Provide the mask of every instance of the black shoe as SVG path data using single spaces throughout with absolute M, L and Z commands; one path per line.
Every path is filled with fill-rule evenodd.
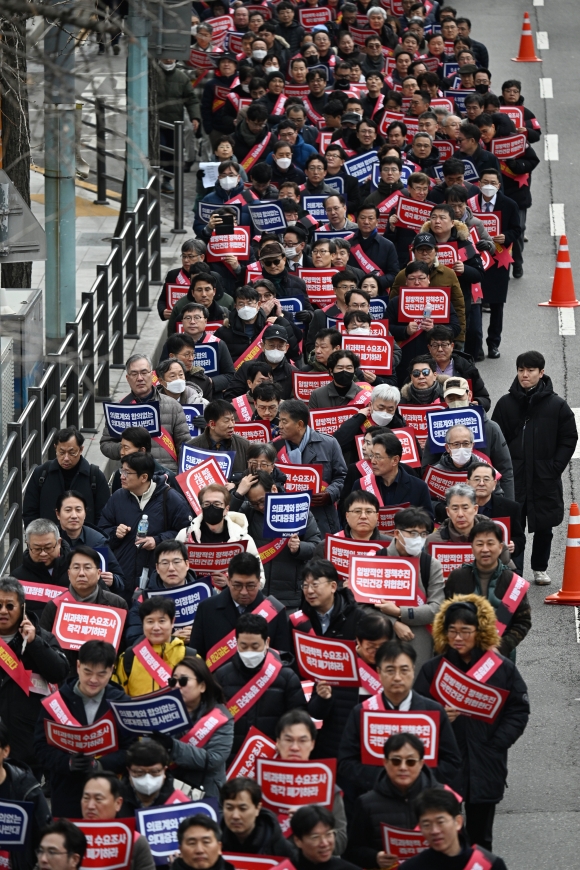
M 494 346 L 490 346 L 488 349 L 488 358 L 492 359 L 496 359 L 500 358 L 500 352 L 498 348 Z
M 119 55 L 120 53 L 120 47 L 118 44 L 114 44 L 113 47 L 113 51 L 114 55 Z
M 485 353 L 481 349 L 477 354 L 475 358 L 476 363 L 477 362 L 481 362 L 485 360 Z
M 491 311 L 489 303 L 483 302 L 482 303 L 482 312 L 485 313 L 491 313 Z
M 194 161 L 186 161 L 185 160 L 183 169 L 184 173 L 189 173 L 193 164 Z
M 518 279 L 522 277 L 524 273 L 523 266 L 522 264 L 514 264 L 513 269 L 513 278 Z

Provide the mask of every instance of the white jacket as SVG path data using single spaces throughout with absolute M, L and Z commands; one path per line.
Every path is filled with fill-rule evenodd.
M 229 511 L 225 517 L 228 533 L 228 543 L 243 540 L 247 541 L 247 552 L 252 554 L 260 558 L 256 545 L 252 537 L 248 533 L 248 521 L 246 516 L 239 512 Z M 177 535 L 176 540 L 185 543 L 189 536 L 200 544 L 201 532 L 202 514 L 200 513 L 193 521 L 188 528 L 181 529 Z M 262 564 L 260 559 L 260 587 L 263 588 L 265 584 L 265 576 Z

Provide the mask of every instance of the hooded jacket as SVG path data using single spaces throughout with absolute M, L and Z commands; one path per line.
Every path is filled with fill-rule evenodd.
M 220 184 L 218 179 L 215 183 L 213 191 L 205 195 L 201 201 L 206 204 L 215 205 L 216 209 L 223 207 L 227 201 L 244 192 L 244 184 L 241 178 L 238 184 L 235 188 L 226 191 Z M 196 206 L 193 228 L 197 237 L 207 242 L 211 235 L 206 229 L 206 225 L 199 216 L 199 211 Z M 250 226 L 250 218 L 247 206 L 238 203 L 237 207 L 241 209 L 240 226 Z
M 112 679 L 119 684 L 130 697 L 136 697 L 157 691 L 162 687 L 154 680 L 134 654 L 132 646 L 120 655 Z M 152 644 L 152 649 L 164 660 L 172 671 L 186 655 L 195 656 L 197 651 L 186 646 L 182 638 L 173 638 L 166 644 Z
M 505 437 L 512 460 L 514 474 L 515 500 L 525 505 L 529 532 L 544 528 L 551 528 L 560 524 L 564 516 L 563 490 L 561 477 L 572 457 L 578 440 L 578 434 L 574 414 L 565 400 L 556 394 L 549 376 L 544 375 L 536 387 L 526 393 L 515 378 L 507 394 L 501 397 L 495 406 L 492 418 L 499 426 Z
M 489 685 L 508 692 L 508 696 L 495 721 L 490 723 L 460 714 L 452 724 L 462 758 L 460 792 L 465 800 L 475 803 L 496 803 L 502 800 L 507 778 L 507 751 L 522 735 L 529 719 L 530 709 L 526 685 L 514 663 L 502 656 L 501 664 L 485 682 Z M 452 601 L 447 601 L 442 607 L 433 624 L 433 642 L 437 655 L 423 666 L 415 682 L 415 690 L 429 695 L 432 681 L 441 662 L 445 658 L 455 667 L 464 672 L 470 670 L 482 657 L 487 650 L 498 648 L 500 640 L 496 625 L 496 614 L 490 603 L 479 595 L 462 595 L 453 597 L 453 602 L 460 600 L 471 601 L 477 608 L 478 629 L 476 637 L 477 646 L 471 651 L 469 663 L 465 663 L 458 653 L 447 645 L 447 634 L 444 627 L 445 615 Z
M 291 839 L 285 839 L 276 816 L 269 809 L 261 808 L 253 830 L 243 842 L 227 827 L 222 818 L 222 849 L 227 853 L 253 855 L 266 855 L 282 858 L 288 858 L 293 862 L 297 860 L 298 852 Z
M 8 793 L 3 795 L 4 799 L 32 803 L 33 807 L 31 814 L 31 829 L 30 834 L 26 839 L 26 845 L 24 850 L 10 850 L 10 870 L 32 870 L 37 864 L 34 849 L 39 846 L 41 830 L 51 822 L 51 813 L 39 783 L 27 765 L 13 758 L 12 749 L 14 734 L 10 734 L 11 753 L 9 761 L 4 761 L 3 766 L 7 776 L 3 788 Z
M 85 498 L 87 505 L 87 522 L 92 523 L 98 522 L 102 508 L 109 498 L 109 490 L 106 477 L 99 468 L 91 465 L 82 455 L 69 485 L 65 485 L 63 474 L 57 459 L 36 467 L 25 491 L 23 506 L 23 520 L 25 527 L 34 519 L 45 518 L 55 522 L 55 510 L 58 497 L 67 490 L 73 490 L 80 493 Z M 39 482 L 44 475 L 44 481 L 41 486 Z
M 456 274 L 453 270 L 448 267 L 438 264 L 436 259 L 435 264 L 430 271 L 430 287 L 451 287 L 451 301 L 461 325 L 462 329 L 460 333 L 456 338 L 456 342 L 465 342 L 465 337 L 466 311 L 463 293 Z M 406 277 L 404 267 L 397 274 L 392 286 L 390 293 L 390 299 L 399 294 L 400 288 L 406 285 Z M 405 264 L 408 262 L 408 247 L 407 250 L 407 257 Z
M 258 550 L 254 541 L 248 532 L 248 522 L 247 518 L 244 514 L 230 510 L 225 516 L 225 522 L 227 530 L 227 543 L 244 540 L 248 542 L 246 552 L 259 557 Z M 184 543 L 188 541 L 194 543 L 201 543 L 203 515 L 200 512 L 186 528 L 182 528 L 176 536 L 176 540 Z M 260 586 L 264 587 L 265 579 L 263 567 L 261 567 L 261 579 Z

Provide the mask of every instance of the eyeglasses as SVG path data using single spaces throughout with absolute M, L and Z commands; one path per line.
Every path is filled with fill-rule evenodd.
M 433 348 L 437 350 L 442 350 L 440 349 L 447 350 L 452 346 L 451 342 L 445 341 L 441 342 L 437 342 L 433 341 L 434 342 L 430 342 L 429 347 Z
M 476 633 L 476 628 L 466 629 L 455 629 L 451 627 L 447 629 L 447 634 L 449 638 L 461 637 L 465 639 L 469 639 L 472 635 Z
M 385 454 L 386 455 L 375 454 L 377 453 L 371 453 L 369 458 L 373 461 L 377 462 L 384 461 L 391 458 L 393 457 L 391 457 Z
M 428 377 L 432 372 L 431 368 L 423 368 L 425 369 L 417 370 L 413 370 L 411 374 L 412 374 L 412 377 L 417 378 L 421 376 L 426 377 Z
M 128 377 L 132 379 L 140 377 L 145 377 L 151 374 L 151 370 L 143 370 L 139 371 L 135 371 L 127 372 L 127 377 Z
M 301 585 L 302 590 L 312 589 L 316 591 L 323 585 L 331 581 L 326 580 L 322 580 L 316 579 L 318 580 L 314 580 L 308 581 L 309 580 L 304 581 Z
M 261 261 L 266 267 L 277 266 L 282 262 L 282 258 L 276 258 L 269 260 L 265 259 Z
M 182 253 L 180 257 L 184 260 L 194 260 L 198 255 L 194 253 Z
M 314 834 L 305 836 L 304 839 L 306 839 L 313 843 L 318 843 L 322 841 L 334 840 L 336 834 L 336 830 L 330 830 L 326 832 L 321 834 Z
M 252 463 L 249 467 L 249 471 L 259 470 L 263 470 L 268 471 L 273 468 L 273 463 L 264 461 L 260 462 Z
M 236 592 L 241 592 L 243 591 L 252 592 L 260 588 L 258 583 L 243 584 L 235 582 L 231 584 L 231 589 Z
M 121 470 L 119 473 L 121 478 L 126 478 L 132 475 L 137 475 L 137 472 L 131 471 Z
M 359 517 L 363 515 L 367 515 L 371 516 L 377 514 L 377 512 L 373 507 L 368 509 L 355 509 L 349 510 L 345 513 L 351 514 L 357 517 Z
M 53 848 L 45 849 L 42 846 L 34 850 L 37 857 L 41 857 L 45 856 L 51 859 L 59 855 L 63 855 L 70 854 L 65 850 L 57 850 Z
M 218 502 L 205 501 L 201 503 L 200 503 L 202 508 L 215 507 L 219 509 L 225 510 L 225 504 L 222 502 L 216 503 Z
M 470 441 L 463 441 L 459 442 L 455 441 L 457 442 L 451 442 L 449 443 L 449 447 L 453 449 L 468 448 L 472 447 L 472 442 Z
M 175 559 L 171 560 L 162 560 L 157 563 L 158 567 L 165 568 L 172 566 L 178 568 L 185 564 L 185 560 L 181 559 Z
M 412 769 L 418 764 L 419 764 L 421 760 L 417 758 L 403 758 L 399 756 L 392 756 L 387 758 L 387 761 L 395 767 L 399 767 L 403 765 Z
M 401 531 L 406 535 L 414 539 L 421 538 L 426 539 L 428 535 L 428 531 L 422 531 L 402 529 Z
M 40 546 L 29 546 L 29 551 L 33 554 L 38 555 L 44 552 L 48 554 L 52 552 L 58 545 L 58 543 L 53 543 L 55 544 Z
M 185 687 L 192 678 L 184 675 L 177 677 L 170 677 L 167 682 L 171 688 L 175 688 L 175 686 Z
M 0 602 L 0 610 L 1 610 L 5 609 L 7 612 L 11 612 L 15 610 L 17 605 L 11 602 Z
M 64 450 L 57 448 L 56 451 L 56 457 L 63 458 L 67 456 L 71 458 L 75 458 L 79 456 L 81 451 L 78 449 Z
M 314 257 L 318 256 L 327 255 L 330 253 L 329 249 L 316 248 L 312 253 L 313 258 Z
M 200 315 L 198 316 L 184 316 L 182 319 L 183 322 L 201 322 L 205 320 L 206 318 Z

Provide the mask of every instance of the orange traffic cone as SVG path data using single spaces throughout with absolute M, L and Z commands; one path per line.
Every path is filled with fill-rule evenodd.
M 559 244 L 555 271 L 553 281 L 551 296 L 548 302 L 539 303 L 540 306 L 559 307 L 576 307 L 580 305 L 580 302 L 576 300 L 575 291 L 568 246 L 567 237 L 562 234 Z
M 561 590 L 545 598 L 545 604 L 559 604 L 580 606 L 580 509 L 577 503 L 571 503 L 566 546 L 563 581 Z
M 541 62 L 542 59 L 535 56 L 535 51 L 529 14 L 526 12 L 524 15 L 523 28 L 521 33 L 521 37 L 518 57 L 511 59 L 515 62 Z

